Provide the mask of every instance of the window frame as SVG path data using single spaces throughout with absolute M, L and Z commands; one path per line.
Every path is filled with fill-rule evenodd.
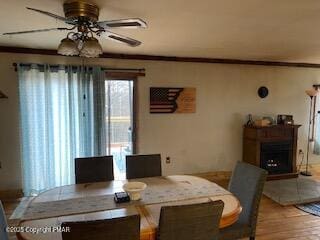
M 139 151 L 138 144 L 138 107 L 139 106 L 138 101 L 138 77 L 141 76 L 145 76 L 145 73 L 135 72 L 124 72 L 112 71 L 110 72 L 106 71 L 105 76 L 106 80 L 110 79 L 115 80 L 132 81 L 133 83 L 133 114 L 132 119 L 133 117 L 132 136 L 132 153 L 136 155 Z

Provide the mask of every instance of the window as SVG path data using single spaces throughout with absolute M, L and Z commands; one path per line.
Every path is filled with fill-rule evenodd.
M 126 178 L 125 173 L 126 173 L 125 164 L 125 156 L 134 153 L 134 145 L 135 147 L 134 138 L 135 125 L 134 106 L 134 80 L 127 80 L 107 79 L 105 83 L 106 101 L 106 110 L 107 148 L 107 152 L 109 155 L 113 155 L 114 161 L 114 173 L 115 179 L 121 180 Z

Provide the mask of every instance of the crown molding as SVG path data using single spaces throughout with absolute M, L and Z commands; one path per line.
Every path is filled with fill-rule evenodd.
M 320 68 L 320 64 L 314 63 L 292 62 L 267 61 L 246 60 L 236 59 L 209 58 L 184 57 L 166 56 L 146 55 L 128 54 L 108 53 L 104 53 L 99 57 L 102 58 L 118 59 L 133 60 L 158 61 L 183 62 L 205 63 L 220 64 L 230 64 L 253 65 L 270 66 L 291 67 L 314 68 Z M 56 50 L 44 49 L 25 48 L 17 47 L 12 47 L 0 46 L 0 53 L 14 53 L 27 54 L 50 55 L 55 55 L 59 56 Z

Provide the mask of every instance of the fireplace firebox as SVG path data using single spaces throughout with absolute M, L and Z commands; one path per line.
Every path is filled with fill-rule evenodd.
M 274 174 L 280 174 L 291 173 L 293 169 L 292 168 L 292 142 L 290 141 L 283 141 L 279 142 L 267 142 L 261 143 L 260 162 L 260 167 L 266 169 L 271 175 Z

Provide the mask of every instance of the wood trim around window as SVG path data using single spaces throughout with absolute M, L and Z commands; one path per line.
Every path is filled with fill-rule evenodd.
M 133 154 L 135 154 L 139 153 L 138 142 L 138 120 L 138 110 L 139 106 L 138 101 L 138 79 L 136 76 L 133 80 L 133 121 L 132 132 L 133 150 Z
M 126 72 L 110 71 L 106 71 L 106 78 L 115 79 L 120 79 L 129 80 L 136 79 L 138 77 L 143 77 L 145 76 L 145 72 Z

